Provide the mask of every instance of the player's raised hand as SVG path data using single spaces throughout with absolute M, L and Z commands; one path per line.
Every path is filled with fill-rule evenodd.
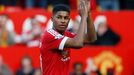
M 90 13 L 91 11 L 90 0 L 85 0 L 86 5 L 87 9 L 87 12 Z
M 87 5 L 85 0 L 80 0 L 80 3 L 78 9 L 79 13 L 81 17 L 85 17 L 83 16 L 87 17 L 88 11 Z

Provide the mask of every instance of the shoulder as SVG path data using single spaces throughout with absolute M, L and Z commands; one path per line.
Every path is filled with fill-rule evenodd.
M 59 34 L 54 30 L 52 29 L 47 29 L 46 31 L 45 29 L 43 36 L 50 36 L 54 37 Z
M 77 34 L 67 31 L 65 31 L 65 35 L 71 38 L 72 38 Z
M 53 36 L 59 35 L 58 34 L 55 30 L 51 29 L 47 29 L 49 30 L 46 30 L 46 32 Z
M 44 35 L 43 33 L 42 39 L 52 39 L 50 40 L 54 39 L 58 39 L 63 38 L 63 35 L 60 34 L 56 31 L 52 29 L 47 29 L 49 30 L 45 30 Z

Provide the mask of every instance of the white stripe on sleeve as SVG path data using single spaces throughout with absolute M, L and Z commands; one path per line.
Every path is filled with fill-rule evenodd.
M 64 37 L 61 42 L 59 46 L 59 50 L 63 50 L 64 48 L 65 43 L 68 38 L 69 37 Z

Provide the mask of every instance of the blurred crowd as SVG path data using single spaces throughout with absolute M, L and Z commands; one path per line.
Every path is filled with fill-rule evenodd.
M 1 54 L 0 57 L 0 75 L 42 75 L 42 73 L 40 68 L 34 68 L 33 65 L 33 61 L 31 57 L 29 56 L 25 56 L 21 59 L 20 63 L 20 67 L 15 71 L 17 72 L 13 72 L 11 68 L 9 68 L 9 66 L 5 63 L 3 58 Z
M 100 66 L 104 65 L 102 66 L 104 67 L 99 67 L 96 62 L 95 59 L 94 59 L 90 57 L 87 60 L 87 62 L 85 67 L 84 69 L 84 64 L 81 62 L 77 62 L 73 63 L 72 68 L 70 71 L 70 74 L 68 75 L 120 75 L 120 71 L 122 71 L 122 66 L 120 65 L 117 66 L 115 65 L 111 62 L 107 63 L 106 61 L 106 63 L 104 62 L 102 63 L 105 63 L 105 65 L 103 64 L 101 65 Z M 6 64 L 1 54 L 0 57 L 0 75 L 42 75 L 42 73 L 41 68 L 37 67 L 34 67 L 33 64 L 34 62 L 30 56 L 26 55 L 24 55 L 20 61 L 20 64 L 16 70 L 14 71 Z M 118 60 L 117 58 L 114 60 Z M 96 59 L 98 59 L 97 57 Z M 104 59 L 102 60 L 104 61 Z M 100 59 L 99 61 L 101 61 Z
M 33 61 L 31 57 L 26 55 L 22 58 L 20 62 L 20 66 L 18 68 L 14 73 L 11 68 L 5 63 L 3 58 L 1 54 L 0 56 L 0 75 L 42 75 L 42 73 L 41 68 L 37 68 L 33 67 Z M 88 75 L 84 72 L 83 68 L 83 64 L 79 62 L 75 63 L 74 62 L 73 71 L 69 73 L 71 74 L 69 75 Z
M 13 24 L 10 20 L 10 19 L 7 14 L 1 14 L 0 17 L 0 46 L 2 47 L 6 47 L 20 43 L 24 45 L 26 45 L 30 47 L 37 47 L 39 44 L 39 42 L 41 34 L 43 31 L 39 22 L 36 17 L 37 16 L 34 16 L 30 18 L 29 19 L 29 20 L 26 25 L 24 24 L 23 28 L 22 33 L 21 35 L 17 35 L 14 29 L 14 25 Z
M 0 0 L 0 5 L 3 6 L 1 5 L 6 6 L 16 6 L 24 8 L 43 8 L 48 9 L 53 6 L 57 4 L 64 4 L 68 5 L 73 9 L 77 9 L 77 5 L 78 7 L 79 0 Z M 124 10 L 129 9 L 134 9 L 134 0 L 90 0 L 91 4 L 91 7 L 94 9 L 109 10 L 121 10 L 126 9 Z
M 45 21 L 45 17 L 40 15 L 35 15 L 30 17 L 26 19 L 22 25 L 22 33 L 20 35 L 16 34 L 15 29 L 14 31 L 14 26 L 13 21 L 11 21 L 10 17 L 6 14 L 0 14 L 0 47 L 7 47 L 12 45 L 19 44 L 25 45 L 29 47 L 38 47 L 40 42 L 40 38 L 44 30 L 47 29 L 52 28 L 53 24 L 51 20 L 50 19 L 46 25 L 46 28 L 43 28 L 41 24 L 41 23 Z M 99 38 L 93 43 L 88 44 L 91 45 L 114 45 L 118 44 L 118 43 L 120 40 L 120 36 L 113 31 L 109 26 L 107 21 L 107 17 L 104 15 L 99 15 L 95 18 L 94 22 L 95 28 L 97 34 L 97 38 Z M 76 33 L 78 29 L 79 26 L 78 26 L 80 22 L 80 18 L 81 19 L 79 15 L 77 16 L 76 16 L 74 20 L 71 19 L 68 26 L 67 30 L 71 32 Z
M 40 38 L 43 33 L 43 32 L 45 29 L 49 29 L 52 28 L 53 24 L 51 20 L 49 20 L 46 27 L 44 29 L 41 24 L 42 22 L 40 21 L 44 21 L 45 18 L 42 18 L 41 20 L 41 16 L 37 15 L 30 17 L 27 19 L 25 21 L 22 26 L 22 32 L 21 34 L 17 34 L 14 29 L 14 25 L 11 20 L 9 16 L 6 14 L 1 14 L 0 17 L 0 47 L 6 47 L 14 45 L 18 45 L 19 44 L 30 47 L 39 47 L 40 43 Z M 95 28 L 97 34 L 97 38 L 99 38 L 93 43 L 86 43 L 89 45 L 105 45 L 103 46 L 110 45 L 116 45 L 118 44 L 120 40 L 120 36 L 110 28 L 107 21 L 107 17 L 104 15 L 99 15 L 95 18 L 94 22 Z M 71 32 L 76 33 L 78 29 L 80 21 L 80 19 L 81 19 L 79 15 L 77 15 L 75 20 L 73 20 L 71 19 L 68 26 L 67 30 Z

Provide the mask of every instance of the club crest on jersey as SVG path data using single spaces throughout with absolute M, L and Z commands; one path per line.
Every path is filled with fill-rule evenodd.
M 67 57 L 65 58 L 61 58 L 61 61 L 65 62 L 71 59 L 69 58 L 71 57 Z

